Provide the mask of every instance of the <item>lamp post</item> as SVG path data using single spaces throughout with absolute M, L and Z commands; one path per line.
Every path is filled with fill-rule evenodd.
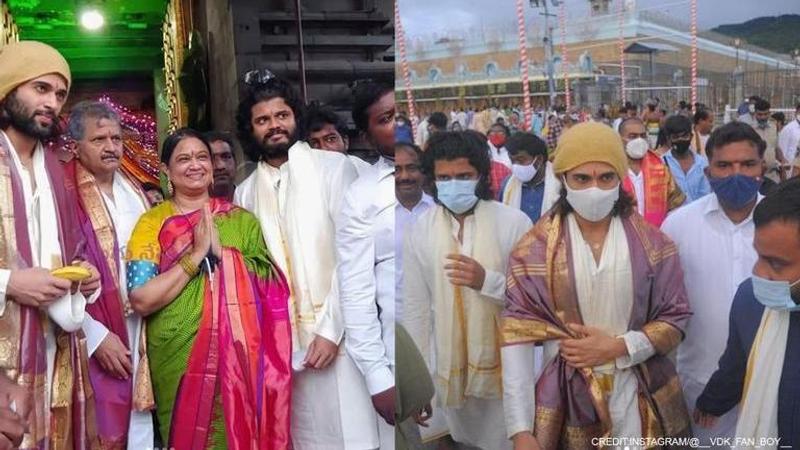
M 549 13 L 548 9 L 547 0 L 530 0 L 530 7 L 544 7 L 544 13 L 539 13 L 545 17 L 545 36 L 543 40 L 545 52 L 545 56 L 547 68 L 548 84 L 548 88 L 551 108 L 555 108 L 556 93 L 555 86 L 553 57 L 554 59 L 552 32 L 552 28 L 549 23 L 549 17 L 556 17 L 556 15 Z M 550 0 L 555 7 L 560 6 L 560 0 Z
M 738 69 L 739 65 L 739 50 L 741 43 L 741 39 L 737 38 L 736 37 L 733 41 L 733 45 L 735 46 L 736 52 L 736 66 L 734 70 Z

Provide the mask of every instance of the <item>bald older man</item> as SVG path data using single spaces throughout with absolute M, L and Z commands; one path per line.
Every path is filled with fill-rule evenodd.
M 22 440 L 21 449 L 60 448 L 87 448 L 99 445 L 94 434 L 93 400 L 86 370 L 86 350 L 81 329 L 85 316 L 85 306 L 99 295 L 99 274 L 95 267 L 84 261 L 74 185 L 66 183 L 62 168 L 55 154 L 45 151 L 41 141 L 53 136 L 59 114 L 67 98 L 71 80 L 68 64 L 58 51 L 40 42 L 24 41 L 0 47 L 0 195 L 0 315 L 0 368 L 12 381 L 25 388 L 27 401 L 15 402 L 15 408 L 27 423 L 27 431 Z M 90 276 L 79 283 L 54 276 L 50 270 L 69 265 L 81 265 L 89 271 Z

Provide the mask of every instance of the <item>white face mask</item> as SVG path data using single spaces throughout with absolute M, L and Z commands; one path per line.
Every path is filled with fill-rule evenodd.
M 748 107 L 748 109 L 750 113 L 751 114 L 755 113 L 755 106 L 754 104 L 750 104 Z
M 619 197 L 619 184 L 613 188 L 608 190 L 604 190 L 597 187 L 592 187 L 580 190 L 572 190 L 564 179 L 563 183 L 567 191 L 567 200 L 578 215 L 591 222 L 597 222 L 603 219 L 609 215 Z
M 643 158 L 647 152 L 649 147 L 649 142 L 645 139 L 640 137 L 632 140 L 627 143 L 625 149 L 628 156 L 632 159 L 638 160 Z
M 535 176 L 538 170 L 535 164 L 532 163 L 527 165 L 512 164 L 511 170 L 513 175 L 524 184 L 532 180 Z

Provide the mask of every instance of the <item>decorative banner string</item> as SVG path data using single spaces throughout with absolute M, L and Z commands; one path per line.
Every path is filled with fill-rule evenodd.
M 622 104 L 625 104 L 627 100 L 625 73 L 625 63 L 624 48 L 625 44 L 624 39 L 624 25 L 625 13 L 624 0 L 619 0 L 618 16 L 619 22 L 619 35 L 618 42 L 620 66 L 621 94 Z
M 566 22 L 565 1 L 562 0 L 559 6 L 559 19 L 561 39 L 561 54 L 565 91 L 565 105 L 568 112 L 571 107 L 571 101 L 569 77 L 568 66 L 567 68 L 568 58 L 566 42 Z
M 519 37 L 519 66 L 521 70 L 521 77 L 523 92 L 524 118 L 524 130 L 527 131 L 531 129 L 532 115 L 530 95 L 529 76 L 529 65 L 527 51 L 527 42 L 525 24 L 525 20 L 523 4 L 523 0 L 516 0 L 516 8 Z
M 697 56 L 698 51 L 697 44 L 697 0 L 691 0 L 690 6 L 691 24 L 691 108 L 693 108 L 697 101 L 697 89 L 698 85 L 697 74 Z
M 394 10 L 396 33 L 396 43 L 398 47 L 401 65 L 402 75 L 406 92 L 406 96 L 412 129 L 412 136 L 417 137 L 418 119 L 416 113 L 415 102 L 412 90 L 410 70 L 407 58 L 406 47 L 406 41 L 404 31 L 402 26 L 399 5 L 399 0 L 395 0 L 395 6 Z

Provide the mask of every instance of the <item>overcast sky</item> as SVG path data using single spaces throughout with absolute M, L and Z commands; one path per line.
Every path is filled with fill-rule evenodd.
M 408 36 L 425 35 L 434 31 L 441 32 L 497 23 L 515 19 L 515 0 L 395 0 L 399 2 L 403 26 Z M 719 25 L 740 23 L 756 17 L 786 14 L 800 14 L 800 0 L 698 0 L 698 26 L 702 31 Z M 636 8 L 664 12 L 689 22 L 689 0 L 636 0 Z M 589 13 L 589 0 L 565 0 L 569 17 L 580 17 Z M 530 5 L 528 0 L 524 0 L 528 20 L 542 19 Z M 616 12 L 618 0 L 612 0 L 611 9 Z

